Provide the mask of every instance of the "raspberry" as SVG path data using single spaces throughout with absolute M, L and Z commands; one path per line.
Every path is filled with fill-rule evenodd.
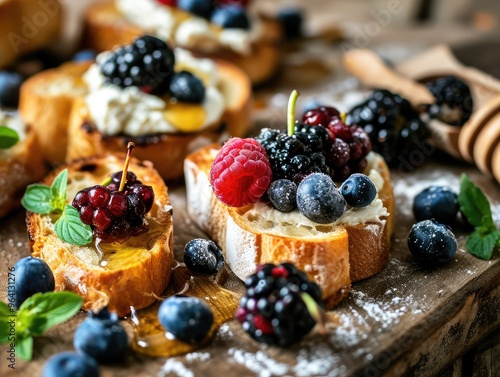
M 249 138 L 245 139 L 237 138 L 231 138 L 223 147 L 216 157 L 212 165 L 210 173 L 210 181 L 214 192 L 217 198 L 229 206 L 238 207 L 244 206 L 256 202 L 263 196 L 271 182 L 272 174 L 271 167 L 265 150 L 255 139 Z

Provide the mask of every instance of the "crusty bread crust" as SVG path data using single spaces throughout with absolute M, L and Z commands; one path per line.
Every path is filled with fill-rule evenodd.
M 186 179 L 188 211 L 193 219 L 224 251 L 227 263 L 239 278 L 244 279 L 255 271 L 256 264 L 290 261 L 306 272 L 308 276 L 320 285 L 326 305 L 330 308 L 336 305 L 348 294 L 351 282 L 363 279 L 373 275 L 383 269 L 389 261 L 391 228 L 386 218 L 379 223 L 369 223 L 346 226 L 338 225 L 333 230 L 314 236 L 295 236 L 284 234 L 271 233 L 263 230 L 264 226 L 258 228 L 244 217 L 251 207 L 233 208 L 226 206 L 214 196 L 210 187 L 208 177 L 210 167 L 219 147 L 211 145 L 188 156 L 185 161 L 185 175 Z M 392 190 L 387 166 L 380 156 L 375 155 L 371 168 L 376 169 L 384 180 L 384 188 L 378 194 L 387 210 L 394 208 Z
M 48 44 L 53 40 L 58 37 L 60 30 L 62 18 L 62 11 L 59 2 L 55 0 L 46 0 L 42 2 L 30 0 L 2 0 L 0 3 L 0 67 L 3 67 L 15 61 L 19 56 L 36 50 Z
M 76 99 L 81 97 L 88 91 L 82 79 L 82 75 L 91 66 L 90 62 L 75 63 L 69 62 L 57 68 L 44 71 L 26 80 L 21 87 L 19 106 L 19 111 L 24 121 L 31 126 L 37 136 L 41 146 L 44 159 L 50 163 L 64 163 L 66 159 L 67 133 L 68 122 L 73 104 Z
M 54 232 L 52 221 L 49 215 L 41 215 L 28 212 L 26 219 L 32 255 L 44 259 L 53 271 L 56 283 L 56 290 L 69 290 L 81 295 L 84 300 L 83 309 L 88 310 L 97 310 L 107 305 L 111 311 L 116 311 L 119 316 L 127 315 L 133 306 L 136 309 L 147 307 L 161 295 L 169 282 L 174 261 L 173 256 L 173 226 L 167 188 L 159 175 L 149 163 L 140 163 L 135 159 L 130 162 L 130 168 L 144 184 L 152 186 L 155 193 L 155 201 L 152 209 L 148 216 L 151 225 L 153 219 L 160 224 L 156 229 L 161 232 L 150 249 L 143 247 L 139 248 L 132 246 L 104 256 L 101 262 L 94 251 L 88 247 L 78 247 L 61 241 Z M 110 155 L 104 157 L 95 157 L 74 162 L 68 166 L 69 175 L 68 184 L 68 201 L 72 201 L 72 197 L 81 188 L 101 183 L 111 173 L 121 170 L 124 158 Z M 48 176 L 42 181 L 47 184 L 51 183 L 62 167 Z
M 236 53 L 227 49 L 221 49 L 218 53 L 208 54 L 195 50 L 194 53 L 216 59 L 226 60 L 240 67 L 248 76 L 253 84 L 259 84 L 268 80 L 275 74 L 282 56 L 281 49 L 279 45 L 282 39 L 282 30 L 280 25 L 276 20 L 261 16 L 264 31 L 261 39 L 253 44 L 251 54 L 247 56 Z M 129 43 L 135 38 L 142 35 L 144 31 L 128 22 L 121 14 L 112 1 L 90 5 L 84 16 L 84 27 L 83 42 L 84 46 L 101 51 L 110 50 L 115 46 Z
M 41 179 L 46 173 L 46 169 L 43 161 L 41 157 L 41 150 L 34 132 L 27 128 L 25 140 L 19 142 L 8 151 L 8 155 L 4 158 L 0 157 L 0 218 L 2 218 L 11 212 L 12 210 L 20 207 L 20 200 L 27 185 Z
M 200 132 L 191 133 L 163 134 L 150 138 L 148 143 L 141 142 L 136 138 L 117 136 L 104 136 L 93 127 L 93 122 L 86 107 L 85 102 L 81 98 L 75 101 L 70 118 L 68 136 L 67 161 L 108 152 L 120 152 L 125 150 L 128 142 L 133 141 L 137 144 L 133 154 L 139 159 L 151 161 L 162 177 L 167 180 L 173 180 L 182 177 L 183 171 L 183 160 L 188 154 L 205 145 L 217 142 L 221 136 L 221 125 L 225 126 L 228 134 L 235 136 L 245 136 L 250 130 L 251 92 L 251 85 L 246 76 L 235 66 L 227 62 L 217 61 L 218 70 L 221 80 L 221 90 L 225 98 L 227 106 L 220 122 L 214 126 Z

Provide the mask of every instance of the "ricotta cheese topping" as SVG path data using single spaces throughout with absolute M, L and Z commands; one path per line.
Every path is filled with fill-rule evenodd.
M 188 18 L 177 16 L 172 8 L 161 4 L 155 0 L 142 0 L 139 8 L 136 0 L 116 0 L 117 7 L 128 20 L 142 29 L 155 35 L 165 40 L 171 40 L 177 45 L 187 48 L 192 48 L 207 52 L 213 52 L 223 47 L 228 48 L 241 54 L 248 55 L 251 51 L 252 42 L 258 40 L 262 34 L 262 23 L 258 18 L 250 16 L 251 30 L 235 29 L 220 29 L 210 24 L 206 19 L 193 15 Z
M 371 223 L 379 223 L 386 220 L 381 218 L 390 215 L 378 195 L 369 206 L 361 208 L 349 208 L 336 222 L 329 224 L 319 224 L 310 220 L 300 213 L 298 209 L 287 213 L 278 211 L 268 203 L 259 200 L 244 216 L 250 221 L 254 220 L 263 225 L 268 233 L 273 233 L 273 228 L 278 234 L 285 233 L 292 235 L 319 235 L 325 232 L 330 232 L 336 225 L 351 225 Z M 379 192 L 384 186 L 384 181 L 379 172 L 371 167 L 374 162 L 374 156 L 372 153 L 367 156 L 369 173 L 367 173 Z
M 136 136 L 163 133 L 175 133 L 180 131 L 166 119 L 164 112 L 169 105 L 160 97 L 146 93 L 135 87 L 122 88 L 111 84 L 106 84 L 97 64 L 93 64 L 83 76 L 89 90 L 85 100 L 90 116 L 99 132 L 108 135 L 124 134 L 130 136 Z M 194 57 L 187 51 L 175 48 L 176 65 L 200 76 L 205 85 L 206 92 L 204 101 L 201 105 L 205 113 L 204 123 L 196 130 L 197 132 L 212 125 L 220 119 L 225 107 L 225 100 L 217 86 L 219 82 L 216 64 L 208 59 L 199 59 Z M 98 62 L 105 57 L 106 52 L 98 56 Z

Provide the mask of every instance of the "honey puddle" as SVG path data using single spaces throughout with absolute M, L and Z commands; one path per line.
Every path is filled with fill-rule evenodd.
M 197 276 L 193 277 L 188 269 L 183 266 L 178 266 L 173 271 L 172 279 L 166 292 L 166 298 L 181 292 L 187 296 L 193 296 L 203 299 L 211 306 L 214 316 L 214 322 L 206 337 L 201 342 L 194 344 L 186 343 L 176 339 L 161 326 L 157 315 L 161 300 L 147 308 L 136 311 L 132 310 L 131 319 L 134 330 L 134 336 L 132 342 L 132 347 L 135 352 L 150 357 L 170 357 L 195 351 L 212 340 L 220 326 L 234 317 L 240 298 L 238 294 L 222 287 L 216 283 L 214 277 Z

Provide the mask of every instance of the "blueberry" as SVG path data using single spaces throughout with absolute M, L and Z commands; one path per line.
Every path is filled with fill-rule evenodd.
M 342 185 L 340 189 L 341 193 L 348 204 L 353 207 L 365 207 L 371 204 L 374 200 L 377 194 L 377 190 L 376 187 L 369 177 L 363 174 L 357 173 L 351 175 Z
M 297 186 L 294 182 L 286 179 L 280 179 L 272 182 L 267 191 L 269 199 L 272 204 L 278 211 L 285 212 L 290 212 L 296 208 L 297 206 L 296 200 Z
M 189 270 L 196 273 L 206 275 L 212 275 L 218 273 L 222 268 L 224 264 L 224 258 L 221 251 L 213 241 L 202 239 L 194 239 L 186 244 L 184 252 L 184 262 Z
M 231 5 L 218 8 L 212 13 L 211 20 L 212 23 L 220 26 L 226 29 L 234 28 L 239 29 L 250 29 L 250 22 L 247 15 L 246 10 L 242 6 L 236 5 Z
M 303 15 L 303 10 L 296 8 L 284 8 L 278 12 L 277 17 L 280 22 L 282 26 L 283 32 L 287 39 L 294 39 L 299 37 L 302 35 Z
M 178 8 L 185 11 L 189 12 L 204 18 L 209 19 L 214 9 L 214 5 L 212 0 L 178 0 Z
M 6 71 L 0 71 L 0 106 L 12 108 L 17 108 L 19 99 L 19 91 L 24 79 L 19 73 Z
M 178 101 L 192 103 L 202 103 L 205 97 L 205 88 L 202 82 L 199 78 L 195 76 L 191 73 L 186 71 L 182 71 L 173 75 L 170 85 L 170 90 L 172 97 L 177 99 Z
M 313 173 L 302 180 L 297 189 L 297 205 L 300 212 L 309 219 L 317 223 L 324 224 L 331 223 L 340 218 L 345 211 L 346 207 L 345 200 L 336 187 L 332 179 L 327 175 L 319 173 Z
M 55 282 L 53 273 L 47 263 L 41 259 L 30 257 L 22 258 L 14 265 L 15 285 L 15 305 L 18 309 L 24 301 L 31 296 L 37 293 L 41 293 L 54 291 L 55 287 Z
M 432 266 L 440 265 L 450 261 L 455 255 L 457 247 L 457 242 L 455 237 L 450 228 L 445 225 L 433 220 L 425 220 L 414 224 L 408 236 L 408 247 L 410 251 L 419 261 Z
M 74 347 L 80 353 L 91 357 L 100 362 L 114 362 L 123 359 L 127 350 L 128 344 L 127 334 L 120 323 L 116 313 L 111 313 L 105 308 L 97 313 L 89 311 L 88 318 L 79 325 L 74 334 Z
M 189 297 L 180 295 L 176 295 L 166 299 L 160 306 L 158 313 L 159 321 L 163 327 L 181 341 L 192 343 L 198 342 L 205 337 L 212 325 L 214 320 L 212 311 L 209 305 L 204 301 L 195 297 Z
M 76 53 L 73 57 L 73 61 L 77 62 L 90 61 L 96 61 L 97 51 L 93 50 L 89 49 L 91 50 L 82 50 Z
M 63 352 L 53 356 L 48 359 L 43 368 L 42 377 L 98 377 L 99 375 L 98 365 L 93 359 L 78 354 L 74 352 Z
M 459 208 L 458 198 L 457 194 L 452 191 L 447 187 L 436 186 L 432 186 L 425 189 L 414 198 L 413 207 L 413 212 L 417 221 L 432 219 L 447 225 L 453 225 L 456 219 Z

